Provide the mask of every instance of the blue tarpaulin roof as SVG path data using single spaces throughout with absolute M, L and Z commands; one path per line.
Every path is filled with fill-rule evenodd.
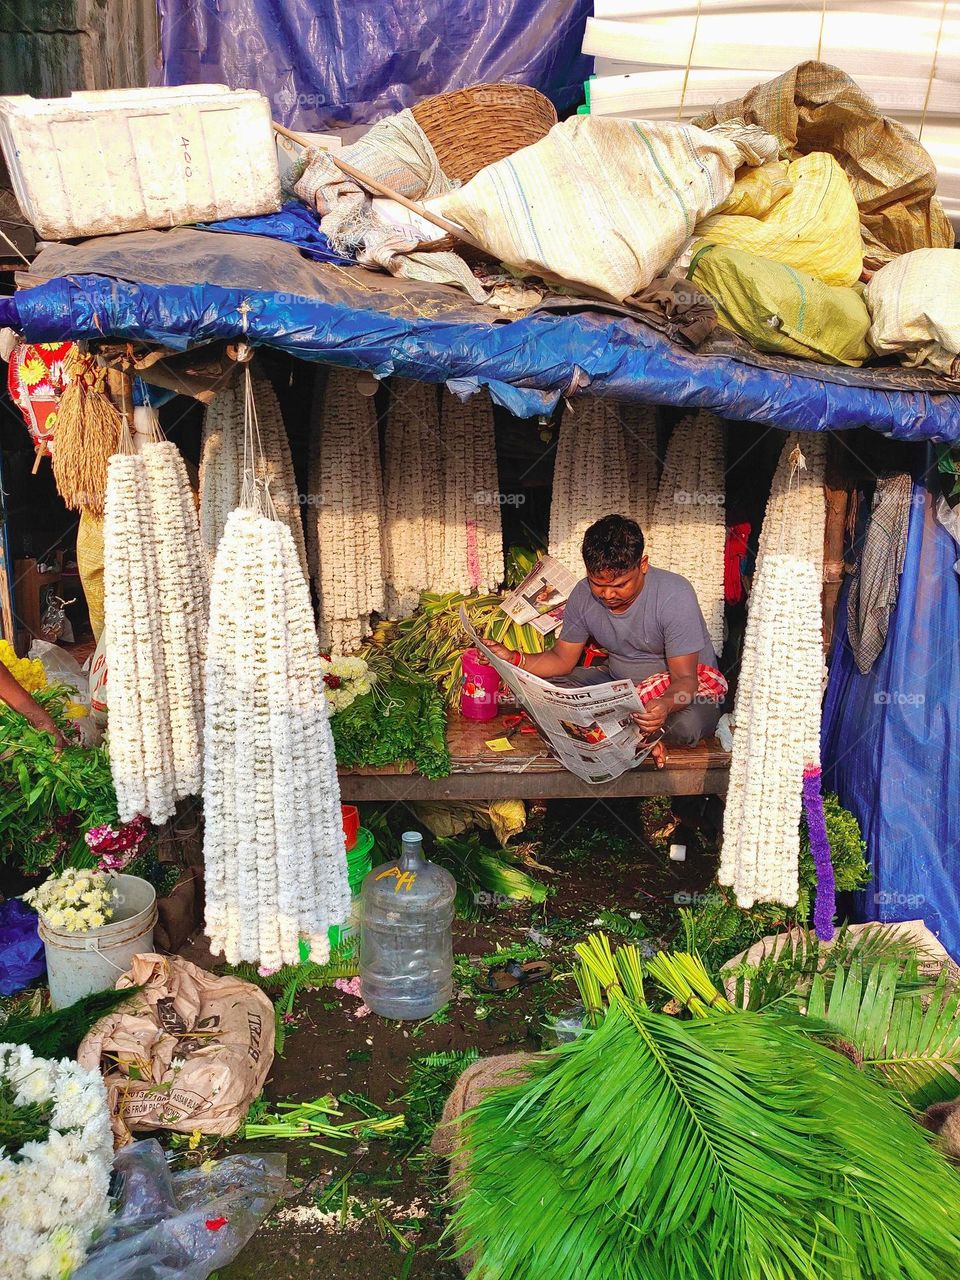
M 368 370 L 381 377 L 394 373 L 430 382 L 453 382 L 462 394 L 479 385 L 488 386 L 495 400 L 522 418 L 549 411 L 561 396 L 580 390 L 621 400 L 710 409 L 726 417 L 806 431 L 868 427 L 896 439 L 960 442 L 960 400 L 938 376 L 908 369 L 848 370 L 757 353 L 719 329 L 696 354 L 632 317 L 586 309 L 574 314 L 534 312 L 509 322 L 491 308 L 474 304 L 455 288 L 398 280 L 358 268 L 306 261 L 293 245 L 264 238 L 179 229 L 166 232 L 140 232 L 45 248 L 22 283 L 39 282 L 0 302 L 0 322 L 21 331 L 29 340 L 104 339 L 139 341 L 181 350 L 204 343 L 242 338 L 298 356 Z

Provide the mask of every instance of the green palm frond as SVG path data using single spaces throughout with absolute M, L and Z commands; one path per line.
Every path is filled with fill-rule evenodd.
M 596 1029 L 538 1060 L 528 1081 L 493 1092 L 471 1113 L 465 1129 L 469 1182 L 453 1223 L 461 1245 L 477 1252 L 474 1280 L 703 1280 L 921 1280 L 960 1272 L 960 1236 L 951 1206 L 960 1191 L 960 1179 L 902 1107 L 880 1083 L 807 1034 L 799 1015 L 742 1012 L 728 1006 L 695 956 L 657 957 L 646 970 L 702 1016 L 687 1019 L 657 1013 L 629 993 L 623 979 L 634 963 L 612 955 L 604 939 L 593 939 L 578 948 L 582 968 L 609 1003 Z
M 839 930 L 830 947 L 822 946 L 812 930 L 797 929 L 775 937 L 758 964 L 725 968 L 724 976 L 734 979 L 733 1002 L 738 1008 L 756 1010 L 767 1008 L 782 1001 L 793 1001 L 797 993 L 806 994 L 816 973 L 830 975 L 858 963 L 867 967 L 897 962 L 904 966 L 915 965 L 919 956 L 918 944 L 877 925 L 854 934 L 845 924 Z
M 919 982 L 915 970 L 896 961 L 871 965 L 856 960 L 848 969 L 839 968 L 833 974 L 818 974 L 813 978 L 806 1008 L 807 1016 L 850 1042 L 863 1057 L 863 1066 L 877 1072 L 914 1107 L 921 1109 L 933 1103 L 950 1100 L 960 1095 L 960 992 L 945 965 L 935 983 Z

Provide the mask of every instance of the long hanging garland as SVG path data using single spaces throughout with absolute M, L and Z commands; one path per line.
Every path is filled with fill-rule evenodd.
M 815 923 L 822 937 L 832 936 L 833 880 L 820 795 L 820 725 L 824 664 L 822 648 L 821 601 L 825 512 L 823 485 L 826 446 L 822 436 L 790 434 L 784 445 L 765 514 L 747 621 L 734 717 L 736 724 L 724 824 L 719 882 L 731 886 L 741 907 L 750 908 L 758 901 L 797 904 L 801 803 L 806 800 L 811 846 L 819 877 Z
M 163 649 L 159 576 L 145 462 L 141 456 L 125 451 L 112 455 L 108 464 L 104 526 L 104 634 L 110 674 L 109 713 L 109 741 L 110 759 L 120 821 L 129 822 L 139 813 L 160 824 L 175 813 L 176 790 L 171 723 Z M 128 432 L 121 437 L 121 448 L 133 449 Z
M 208 563 L 211 567 L 228 516 L 239 504 L 243 470 L 244 378 L 238 377 L 218 393 L 204 413 L 200 467 L 200 514 L 203 543 Z M 263 452 L 256 460 L 258 481 L 269 482 L 270 494 L 278 516 L 291 530 L 303 573 L 307 575 L 307 562 L 300 502 L 287 434 L 276 394 L 269 379 L 255 371 L 251 374 L 259 408 L 260 436 Z
M 416 608 L 424 585 L 432 587 L 440 582 L 443 564 L 444 509 L 443 504 L 443 457 L 441 446 L 438 393 L 436 385 L 396 378 L 391 382 L 391 402 L 386 431 L 384 490 L 385 513 L 383 552 L 387 612 L 391 618 L 408 618 Z
M 138 454 L 129 430 L 123 428 L 119 452 L 109 460 L 104 528 L 105 641 L 110 672 L 109 732 L 111 768 L 122 822 L 141 814 L 158 824 L 173 815 L 176 800 L 200 793 L 202 764 L 203 682 L 207 601 L 197 513 L 183 460 L 174 443 L 144 437 Z
M 723 644 L 725 507 L 723 422 L 711 413 L 702 411 L 685 417 L 676 425 L 669 443 L 650 528 L 648 541 L 651 558 L 656 567 L 680 574 L 693 584 L 715 649 L 719 653 Z
M 381 544 L 383 500 L 376 407 L 373 398 L 360 393 L 355 371 L 331 366 L 322 398 L 316 397 L 311 432 L 309 562 L 318 595 L 320 642 L 330 653 L 354 653 L 369 630 L 371 613 L 385 608 Z
M 443 506 L 443 560 L 440 581 L 434 584 L 437 590 L 467 593 L 492 591 L 498 587 L 504 576 L 502 522 L 492 402 L 485 391 L 471 397 L 464 403 L 445 388 L 441 402 L 441 430 L 444 464 Z
M 632 511 L 632 502 L 625 436 L 618 405 L 611 401 L 593 397 L 577 397 L 562 417 L 555 459 L 550 518 L 549 549 L 551 554 L 573 572 L 582 573 L 581 545 L 586 528 L 601 516 L 616 513 L 627 515 Z
M 619 405 L 626 450 L 630 491 L 629 513 L 640 525 L 645 535 L 649 532 L 654 513 L 660 470 L 658 451 L 658 412 L 655 406 L 624 402 Z
M 172 752 L 177 799 L 200 793 L 202 778 L 203 666 L 205 657 L 208 601 L 204 562 L 197 512 L 184 461 L 176 445 L 164 440 L 145 445 L 142 454 L 155 538 L 162 647 L 172 735 Z
M 268 492 L 255 481 L 252 466 L 246 471 L 240 507 L 230 515 L 216 555 L 211 588 L 210 637 L 206 667 L 204 806 L 205 815 L 206 927 L 212 950 L 232 964 L 249 961 L 270 969 L 299 962 L 299 939 L 308 940 L 311 960 L 323 963 L 329 956 L 328 927 L 347 918 L 349 900 L 339 787 L 318 646 L 308 590 L 289 528 L 275 516 Z M 255 411 L 248 381 L 248 457 L 258 452 Z

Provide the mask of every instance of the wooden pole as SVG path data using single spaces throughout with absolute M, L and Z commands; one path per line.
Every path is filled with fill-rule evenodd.
M 822 598 L 823 641 L 825 653 L 830 648 L 836 623 L 837 607 L 844 574 L 844 537 L 850 493 L 850 482 L 843 461 L 844 450 L 831 432 L 828 438 L 824 485 L 826 509 Z
M 331 151 L 326 153 L 334 164 L 347 176 L 369 191 L 393 200 L 444 231 L 454 238 L 486 255 L 487 251 L 483 245 L 462 228 L 419 203 L 410 199 L 376 179 L 364 174 Z M 308 149 L 313 145 L 309 139 L 272 122 L 276 132 Z

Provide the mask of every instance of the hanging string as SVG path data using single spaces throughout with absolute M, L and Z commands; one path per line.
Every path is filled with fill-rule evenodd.
M 131 432 L 127 413 L 123 411 L 117 447 L 117 453 L 131 455 L 137 452 Z
M 816 61 L 820 62 L 821 60 L 827 4 L 827 0 L 822 0 L 818 40 L 816 55 Z
M 249 362 L 244 368 L 244 420 L 243 465 L 240 505 L 273 520 L 279 519 L 269 489 L 271 478 L 267 473 L 265 458 L 260 433 Z
M 944 27 L 948 4 L 948 0 L 942 0 L 942 4 L 936 40 L 932 60 L 928 77 L 918 134 L 918 141 L 922 141 L 924 127 L 930 103 Z
M 685 101 L 698 33 L 702 9 L 702 0 L 697 0 L 697 7 L 691 41 L 686 65 L 683 78 L 677 117 L 677 121 L 682 121 Z

